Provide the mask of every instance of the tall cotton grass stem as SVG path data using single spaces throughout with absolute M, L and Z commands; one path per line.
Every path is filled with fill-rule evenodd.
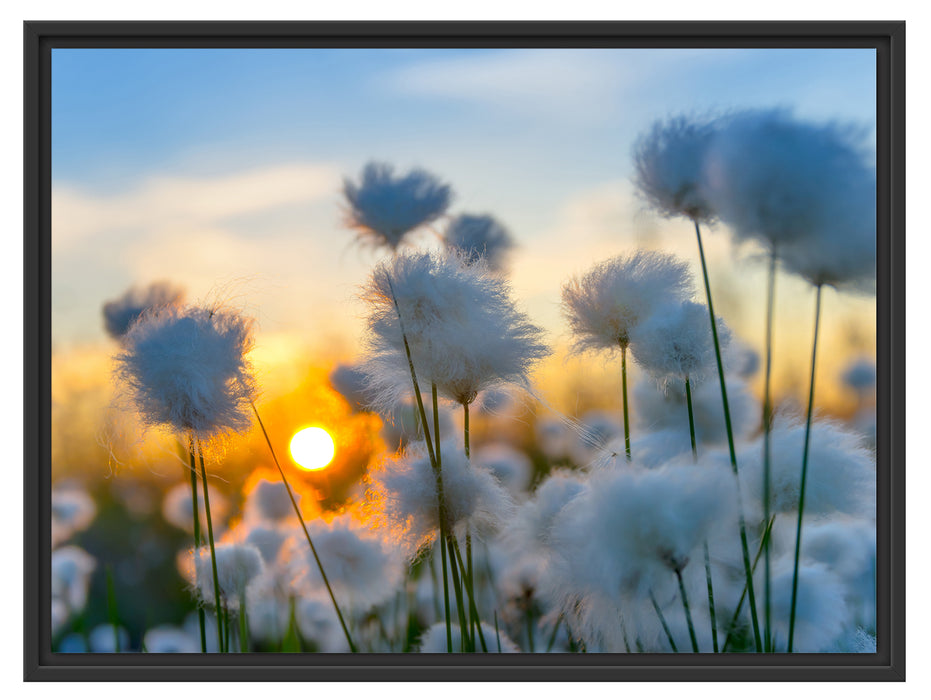
M 239 625 L 240 651 L 247 654 L 249 650 L 248 639 L 247 612 L 245 596 L 244 593 L 240 595 L 239 606 Z
M 469 629 L 466 623 L 466 613 L 463 603 L 462 583 L 453 550 L 455 543 L 454 537 L 449 527 L 445 505 L 445 498 L 442 488 L 442 460 L 439 419 L 438 390 L 436 384 L 432 384 L 431 388 L 434 425 L 434 433 L 436 437 L 435 452 L 435 462 L 437 478 L 439 515 L 441 531 L 441 537 L 447 538 L 447 549 L 449 553 L 450 576 L 452 580 L 457 606 L 461 635 L 461 644 L 467 648 L 462 651 L 474 651 L 474 647 L 468 648 L 472 641 L 469 637 Z M 447 625 L 451 624 L 447 615 Z
M 743 604 L 747 595 L 747 587 L 745 583 L 740 597 L 729 625 L 728 626 L 728 631 L 721 649 L 721 653 L 725 653 L 730 643 L 732 635 L 742 610 Z M 765 545 L 770 538 L 775 519 L 774 515 L 768 523 L 764 531 L 756 554 L 752 566 L 752 572 L 755 572 L 763 551 Z
M 324 569 L 292 491 L 291 487 L 283 470 L 280 465 L 266 429 L 254 403 L 252 403 L 252 408 L 280 475 L 285 486 L 294 511 L 298 518 L 307 541 L 333 605 L 339 621 L 352 653 L 357 653 L 358 649 L 353 641 Z
M 817 285 L 810 381 L 802 464 L 801 472 L 794 562 L 787 652 L 792 653 L 793 647 L 799 576 L 799 566 L 805 493 L 806 489 L 811 426 L 813 414 L 816 360 L 821 311 L 822 293 L 823 285 Z
M 739 478 L 734 436 L 727 394 L 725 377 L 712 298 L 710 283 L 702 241 L 700 225 L 697 219 L 693 219 L 696 235 L 710 320 L 722 397 L 722 402 L 730 459 L 735 479 L 739 482 L 736 492 L 740 536 L 747 590 L 751 612 L 751 616 L 755 645 L 758 653 L 763 650 L 757 613 L 752 570 L 750 560 L 749 551 Z
M 207 477 L 204 459 L 201 445 L 197 444 L 198 449 L 205 508 L 208 536 L 208 541 L 210 550 L 217 622 L 218 647 L 221 654 L 227 651 L 225 645 L 221 621 L 221 599 L 218 576 L 215 547 L 209 498 Z M 194 444 L 192 440 L 192 449 Z
M 466 567 L 465 576 L 467 588 L 472 592 L 474 588 L 474 576 L 472 548 L 471 528 L 466 524 Z M 467 459 L 470 459 L 470 417 L 469 404 L 463 401 L 464 429 L 464 452 Z M 481 633 L 481 621 L 477 614 L 472 614 L 473 604 L 470 608 L 470 634 L 474 637 L 476 625 Z
M 197 551 L 201 546 L 201 537 L 199 515 L 199 502 L 197 492 L 197 474 L 192 437 L 189 444 L 190 466 L 190 474 L 192 495 L 194 550 Z M 202 653 L 207 653 L 206 634 L 206 625 L 205 612 L 202 606 L 198 604 L 198 618 Z
M 674 653 L 679 653 L 673 637 L 661 609 L 656 600 L 652 592 L 650 592 L 650 598 L 653 608 L 657 615 L 671 648 Z
M 432 401 L 434 428 L 434 434 L 436 438 L 436 450 L 432 453 L 432 466 L 435 473 L 437 488 L 438 517 L 440 529 L 443 581 L 444 587 L 444 604 L 447 639 L 447 653 L 452 653 L 451 611 L 449 595 L 449 580 L 450 574 L 447 568 L 447 555 L 451 569 L 454 565 L 452 561 L 451 541 L 449 537 L 447 517 L 442 477 L 442 458 L 440 444 L 440 431 L 437 387 L 432 385 Z M 461 593 L 458 589 L 455 575 L 453 575 L 453 584 L 457 587 L 455 591 L 460 621 L 462 621 Z M 408 357 L 412 379 L 417 393 L 416 373 L 408 351 Z M 460 646 L 466 637 L 467 631 L 464 624 L 461 624 Z M 423 416 L 423 422 L 425 438 L 429 435 L 425 414 Z M 400 323 L 401 319 L 400 311 L 395 303 Z M 407 349 L 407 341 L 404 335 L 405 348 Z
M 776 265 L 776 251 L 774 246 L 771 250 L 768 272 L 766 308 L 765 341 L 764 396 L 762 410 L 763 448 L 763 522 L 768 522 L 770 517 L 771 497 L 771 453 L 772 405 L 771 382 L 773 346 L 773 328 L 775 297 Z M 771 562 L 770 545 L 768 541 L 764 549 L 764 626 L 766 651 L 773 651 L 770 645 L 772 624 L 771 615 Z
M 703 544 L 704 563 L 712 637 L 714 653 L 718 653 L 717 629 L 712 576 L 708 543 L 706 539 Z M 686 398 L 689 420 L 690 437 L 693 460 L 697 462 L 697 448 L 690 380 L 686 376 L 685 381 Z
M 466 588 L 469 604 L 470 615 L 479 621 L 475 628 L 475 632 L 469 631 L 472 636 L 473 652 L 475 637 L 477 636 L 481 645 L 483 652 L 487 652 L 487 648 L 475 600 L 474 591 L 469 584 Z M 464 569 L 461 552 L 456 541 L 454 539 L 452 543 L 458 561 L 460 569 Z
M 692 648 L 695 653 L 699 652 L 698 644 L 686 591 L 681 570 L 678 566 L 674 571 L 677 579 L 681 598 L 686 618 Z
M 631 450 L 629 420 L 627 377 L 627 359 L 628 343 L 621 343 L 621 366 L 622 388 L 623 419 L 624 423 L 625 448 L 626 458 L 629 463 L 632 459 Z

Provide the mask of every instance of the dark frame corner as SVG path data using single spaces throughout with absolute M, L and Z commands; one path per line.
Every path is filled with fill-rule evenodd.
M 867 680 L 894 681 L 905 680 L 905 231 L 905 22 L 461 22 L 28 22 L 24 22 L 24 444 L 24 679 L 28 681 L 73 680 L 575 680 Z M 451 659 L 443 655 L 404 657 L 376 654 L 357 659 L 347 655 L 301 655 L 296 664 L 291 656 L 251 654 L 217 659 L 193 655 L 171 658 L 140 655 L 57 655 L 49 653 L 51 425 L 51 124 L 50 101 L 52 49 L 91 47 L 687 47 L 871 47 L 877 50 L 877 176 L 878 180 L 877 313 L 877 441 L 878 447 L 877 584 L 879 652 L 873 655 L 823 654 L 757 657 L 707 657 L 701 665 L 680 663 L 671 655 L 591 655 L 574 659 L 536 658 L 532 655 Z

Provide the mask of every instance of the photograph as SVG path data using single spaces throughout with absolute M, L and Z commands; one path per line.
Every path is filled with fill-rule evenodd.
M 500 654 L 619 655 L 876 654 L 891 643 L 878 622 L 877 524 L 890 499 L 878 490 L 884 435 L 877 446 L 878 305 L 888 268 L 877 279 L 878 139 L 883 141 L 876 48 L 166 47 L 64 47 L 50 50 L 50 473 L 43 487 L 50 502 L 50 599 L 40 600 L 55 664 L 96 654 Z

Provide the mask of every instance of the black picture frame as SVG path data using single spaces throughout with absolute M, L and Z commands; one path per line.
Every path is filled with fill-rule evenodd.
M 905 680 L 905 233 L 905 169 L 904 22 L 460 22 L 24 22 L 24 455 L 24 679 L 30 681 L 71 680 L 224 680 L 356 680 L 491 681 L 796 680 Z M 80 47 L 239 47 L 541 47 L 872 48 L 876 49 L 878 220 L 877 273 L 877 649 L 876 654 L 694 655 L 444 655 L 255 654 L 235 655 L 52 654 L 50 650 L 51 333 L 51 49 Z

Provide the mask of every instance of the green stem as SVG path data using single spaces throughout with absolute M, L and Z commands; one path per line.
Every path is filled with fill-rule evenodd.
M 226 652 L 223 635 L 222 626 L 220 622 L 221 599 L 218 578 L 214 537 L 212 523 L 207 477 L 202 449 L 202 446 L 198 444 L 199 459 L 207 525 L 209 546 L 211 557 L 211 561 L 215 599 L 215 607 L 217 611 L 217 627 L 219 650 L 222 654 Z
M 462 586 L 460 578 L 455 555 L 451 554 L 449 563 L 451 576 L 455 595 L 460 628 L 460 632 L 462 651 L 474 652 L 474 646 L 473 642 L 469 637 L 469 632 L 467 622 L 465 615 L 465 608 L 463 599 Z M 451 534 L 446 537 L 448 538 L 447 548 L 451 553 L 454 552 L 454 541 Z
M 353 641 L 324 569 L 292 491 L 290 484 L 280 464 L 264 424 L 253 401 L 251 405 L 275 464 L 286 488 L 293 509 L 299 520 L 305 536 L 334 608 L 343 631 L 352 653 L 357 653 L 357 648 Z M 208 524 L 209 522 L 209 510 L 208 512 Z
M 464 576 L 467 586 L 470 591 L 474 590 L 474 574 L 472 548 L 471 528 L 466 524 L 466 567 Z M 470 459 L 470 412 L 468 403 L 463 403 L 464 421 L 464 452 L 467 459 Z M 469 623 L 470 629 L 470 636 L 474 639 L 476 626 L 480 629 L 480 619 L 477 619 L 477 614 L 472 613 L 474 606 L 470 607 Z
M 224 648 L 226 653 L 229 653 L 231 637 L 230 628 L 230 619 L 228 607 L 224 604 L 222 608 L 224 621 L 224 632 L 225 646 Z
M 560 614 L 557 618 L 550 636 L 548 642 L 546 649 L 546 654 L 551 652 L 556 640 L 558 631 L 562 620 L 562 616 Z
M 757 652 L 762 652 L 762 644 L 757 613 L 754 586 L 750 561 L 746 524 L 743 512 L 742 496 L 739 481 L 739 475 L 733 430 L 728 401 L 724 371 L 712 298 L 710 283 L 701 235 L 700 225 L 697 220 L 693 220 L 696 234 L 709 314 L 722 398 L 722 403 L 731 464 L 737 485 L 736 494 L 743 563 L 751 611 L 751 618 L 755 643 Z
M 444 603 L 447 643 L 447 652 L 452 654 L 451 614 L 449 592 L 448 572 L 447 565 L 447 543 L 445 535 L 441 533 L 440 538 L 442 565 L 442 571 L 444 598 Z
M 681 598 L 685 614 L 691 643 L 693 652 L 698 653 L 699 649 L 696 635 L 691 614 L 687 595 L 680 567 L 674 570 L 677 579 Z
M 791 653 L 793 649 L 799 575 L 799 567 L 805 495 L 806 491 L 808 463 L 814 401 L 816 361 L 822 297 L 822 286 L 818 284 L 816 294 L 816 301 L 809 391 L 800 485 L 796 539 L 794 554 L 794 562 L 787 651 Z
M 747 588 L 745 583 L 733 616 L 728 627 L 728 631 L 722 649 L 722 653 L 726 652 L 730 642 L 732 633 L 735 628 L 742 609 L 743 603 L 747 595 Z M 764 531 L 756 554 L 752 564 L 752 571 L 754 574 L 763 552 L 764 547 L 770 537 L 776 516 L 772 516 Z
M 469 603 L 469 611 L 471 616 L 478 620 L 475 630 L 482 648 L 483 652 L 487 652 L 487 647 L 481 627 L 479 614 L 477 610 L 473 588 L 466 582 L 466 592 Z M 460 569 L 464 568 L 461 552 L 457 543 L 453 538 L 452 544 Z M 471 634 L 473 647 L 476 635 L 473 631 Z
M 239 625 L 240 649 L 242 653 L 248 653 L 249 649 L 248 640 L 247 614 L 245 594 L 240 595 L 239 608 Z
M 500 635 L 496 609 L 494 612 L 494 621 L 495 629 L 497 644 L 497 649 L 498 653 L 502 653 Z
M 627 353 L 628 343 L 624 342 L 620 343 L 621 351 L 621 367 L 622 389 L 623 419 L 624 425 L 625 447 L 626 461 L 630 462 L 632 458 L 631 453 L 628 398 L 627 377 Z
M 193 438 L 190 438 L 189 450 L 190 458 L 190 474 L 192 493 L 193 525 L 194 544 L 195 552 L 201 547 L 201 537 L 199 517 L 199 505 L 197 491 L 197 473 L 194 455 Z M 202 653 L 207 653 L 206 632 L 206 623 L 205 612 L 202 606 L 198 604 L 197 609 Z
M 768 522 L 770 517 L 771 485 L 771 453 L 772 405 L 771 384 L 773 345 L 773 330 L 776 271 L 776 253 L 774 248 L 771 252 L 768 274 L 766 308 L 765 341 L 764 399 L 762 408 L 763 446 L 763 522 Z M 764 550 L 764 628 L 767 651 L 772 651 L 770 644 L 772 626 L 771 615 L 771 548 L 768 542 Z
M 650 599 L 655 612 L 656 612 L 671 648 L 674 653 L 679 653 L 673 637 L 661 609 L 656 600 L 651 590 L 650 595 Z
M 688 411 L 690 438 L 691 448 L 694 460 L 697 460 L 697 446 L 692 399 L 690 380 L 688 376 L 685 377 L 685 387 Z
M 447 551 L 450 545 L 449 538 L 450 534 L 448 526 L 442 475 L 442 456 L 441 449 L 437 385 L 432 384 L 431 390 L 435 443 L 435 450 L 433 454 L 433 464 L 437 487 L 438 514 L 440 529 L 444 590 L 444 601 L 445 609 L 448 653 L 452 653 L 451 615 L 449 593 L 449 576 L 447 570 L 447 554 L 450 559 L 449 565 L 452 566 L 452 553 Z M 453 584 L 456 588 L 455 593 L 458 600 L 461 593 L 458 588 L 457 579 L 453 576 Z M 465 636 L 467 630 L 462 626 L 461 631 L 461 639 Z M 458 613 L 462 615 L 461 604 Z M 414 371 L 411 363 L 412 378 Z M 425 422 L 425 433 L 427 432 Z
M 715 605 L 709 547 L 706 539 L 703 544 L 704 561 L 706 578 L 711 629 L 714 653 L 719 653 L 719 648 L 717 630 Z

